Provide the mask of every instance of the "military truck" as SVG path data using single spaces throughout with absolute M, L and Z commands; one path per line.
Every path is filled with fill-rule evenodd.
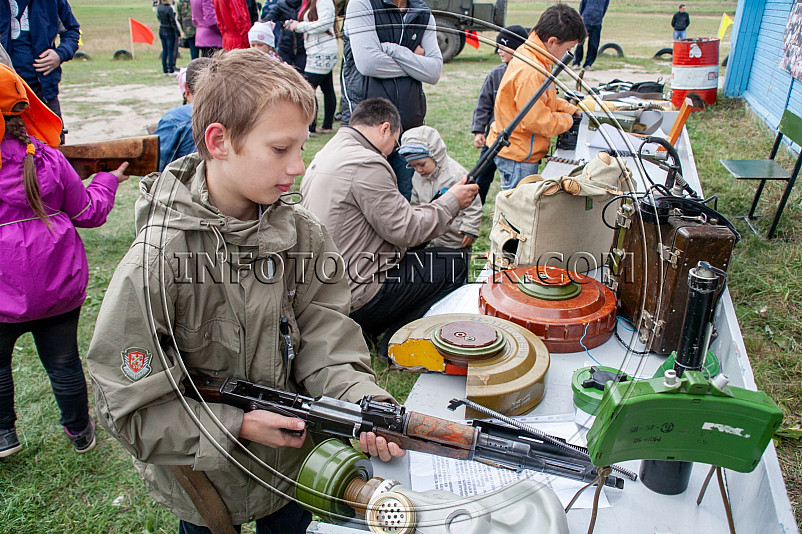
M 494 3 L 481 3 L 470 0 L 425 0 L 432 10 L 436 21 L 438 44 L 442 54 L 444 62 L 448 62 L 458 55 L 464 47 L 466 42 L 466 31 L 484 31 L 505 25 L 507 6 L 507 0 L 498 0 Z

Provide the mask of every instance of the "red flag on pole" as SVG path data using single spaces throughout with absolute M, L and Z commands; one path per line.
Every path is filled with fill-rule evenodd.
M 138 42 L 152 45 L 153 43 L 154 35 L 152 31 L 148 26 L 129 17 L 129 23 L 132 42 Z
M 476 31 L 471 31 L 465 30 L 466 38 L 465 42 L 469 45 L 477 49 L 478 49 L 480 44 L 477 35 Z

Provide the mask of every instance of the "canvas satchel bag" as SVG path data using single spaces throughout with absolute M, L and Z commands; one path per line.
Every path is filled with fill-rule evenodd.
M 512 190 L 501 191 L 496 198 L 493 222 L 490 235 L 491 247 L 490 261 L 496 269 L 549 264 L 580 272 L 586 272 L 603 265 L 613 240 L 614 230 L 602 222 L 602 211 L 610 199 L 632 189 L 631 173 L 622 158 L 614 158 L 605 153 L 600 153 L 589 164 L 575 168 L 569 175 L 551 178 L 534 175 L 525 178 Z M 613 228 L 616 208 L 607 209 L 608 223 Z

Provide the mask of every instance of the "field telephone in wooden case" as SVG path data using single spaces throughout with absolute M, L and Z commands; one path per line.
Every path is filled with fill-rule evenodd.
M 664 162 L 654 162 L 668 171 L 665 185 L 654 183 L 646 194 L 638 198 L 630 198 L 620 205 L 616 217 L 615 234 L 604 274 L 606 284 L 614 291 L 619 303 L 618 314 L 632 323 L 638 329 L 639 341 L 646 345 L 647 350 L 663 355 L 669 354 L 677 349 L 688 287 L 684 282 L 689 272 L 700 260 L 704 260 L 714 267 L 726 272 L 730 262 L 733 249 L 740 236 L 731 223 L 710 204 L 716 197 L 703 201 L 682 178 L 679 157 L 671 144 L 660 138 L 647 137 L 644 143 L 657 143 L 666 148 L 670 157 Z

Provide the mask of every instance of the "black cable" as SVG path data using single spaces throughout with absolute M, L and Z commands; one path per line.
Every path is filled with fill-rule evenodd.
M 648 143 L 644 140 L 638 148 L 637 154 L 641 167 L 646 178 L 653 187 L 657 186 L 653 180 L 652 180 L 646 169 L 643 159 L 642 148 Z
M 606 211 L 610 204 L 619 199 L 624 198 L 630 199 L 634 202 L 639 200 L 639 198 L 633 194 L 621 194 L 613 197 L 607 201 L 603 208 L 601 215 L 603 224 L 609 229 L 616 230 L 618 226 L 612 226 L 606 222 Z
M 617 195 L 613 197 L 604 205 L 601 216 L 603 224 L 608 228 L 614 230 L 618 228 L 607 223 L 606 218 L 606 211 L 610 204 L 617 200 L 624 198 L 630 199 L 635 203 L 650 195 L 653 190 L 657 190 L 666 195 L 671 196 L 670 192 L 661 184 L 655 184 L 650 187 L 644 195 L 638 195 L 633 192 Z
M 713 209 L 717 211 L 717 206 L 718 196 L 716 195 L 712 195 L 706 199 L 699 201 L 703 204 L 707 204 L 712 201 L 713 203 Z
M 645 351 L 638 351 L 634 349 L 625 342 L 620 336 L 616 328 L 614 332 L 616 339 L 621 343 L 623 347 L 627 349 L 627 351 L 637 355 L 647 355 L 652 352 L 647 350 Z
M 650 188 L 649 189 L 646 194 L 646 196 L 649 196 L 653 190 L 657 190 L 662 194 L 666 196 L 673 196 L 666 186 L 662 184 L 656 184 Z

